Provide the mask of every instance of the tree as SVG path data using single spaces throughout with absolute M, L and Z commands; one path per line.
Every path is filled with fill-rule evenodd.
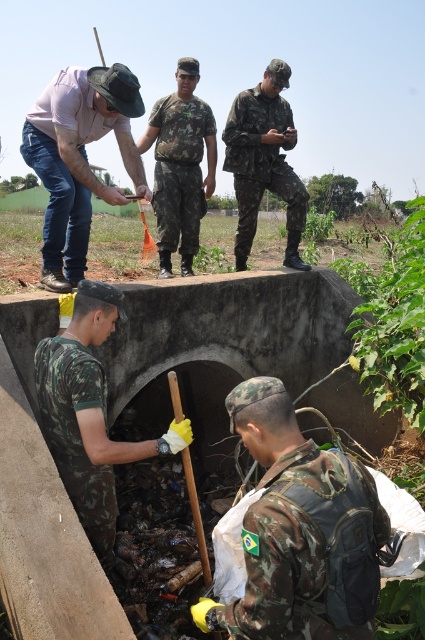
M 403 216 L 408 216 L 411 212 L 406 208 L 407 202 L 408 201 L 403 201 L 399 200 L 393 202 L 392 205 L 396 210 L 400 211 Z
M 221 200 L 220 196 L 213 195 L 210 199 L 207 200 L 207 206 L 209 210 L 213 210 L 222 208 L 220 206 Z
M 220 208 L 224 210 L 234 210 L 238 208 L 237 201 L 234 195 L 232 196 L 226 192 L 225 196 L 220 198 Z
M 267 190 L 266 190 L 263 196 L 260 206 L 260 211 L 286 211 L 286 203 L 278 196 L 273 194 Z
M 107 186 L 114 187 L 119 186 L 114 183 L 113 178 L 108 172 L 105 172 L 103 180 L 104 180 L 104 182 Z M 131 191 L 130 192 L 131 194 Z
M 30 189 L 35 187 L 38 186 L 38 179 L 36 175 L 32 173 L 28 173 L 25 177 L 24 181 L 26 189 Z
M 358 181 L 351 177 L 346 177 L 343 175 L 326 174 L 319 178 L 314 176 L 307 181 L 307 186 L 310 196 L 310 205 L 315 207 L 320 214 L 326 214 L 331 210 L 335 211 L 337 215 L 337 219 L 346 219 L 355 213 L 357 203 L 362 203 L 364 199 L 363 193 L 356 191 L 358 183 Z

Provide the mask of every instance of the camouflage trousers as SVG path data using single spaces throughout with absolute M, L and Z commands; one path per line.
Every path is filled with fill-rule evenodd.
M 238 225 L 235 238 L 234 252 L 235 256 L 244 257 L 249 256 L 257 229 L 258 213 L 262 198 L 266 189 L 282 198 L 287 204 L 287 218 L 286 227 L 288 231 L 295 231 L 302 232 L 305 227 L 309 197 L 307 190 L 302 181 L 288 164 L 284 163 L 279 169 L 280 173 L 272 173 L 271 181 L 266 183 L 255 180 L 239 174 L 234 174 L 234 185 L 238 206 Z
M 166 251 L 176 252 L 181 238 L 179 253 L 183 255 L 196 255 L 199 249 L 200 222 L 206 211 L 206 202 L 203 187 L 202 172 L 200 166 L 164 161 L 156 161 L 152 204 L 157 220 L 157 244 L 159 251 Z
M 119 512 L 117 506 L 113 468 L 108 465 L 96 466 L 81 466 L 66 464 L 63 459 L 59 459 L 55 455 L 55 459 L 61 478 L 82 525 L 97 557 L 106 571 L 114 565 L 114 555 L 113 551 L 116 532 L 116 519 Z

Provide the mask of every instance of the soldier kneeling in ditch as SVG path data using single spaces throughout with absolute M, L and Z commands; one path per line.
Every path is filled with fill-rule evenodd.
M 176 454 L 192 443 L 193 437 L 190 420 L 186 419 L 177 424 L 173 420 L 168 431 L 161 438 L 139 442 L 117 442 L 109 439 L 106 417 L 107 409 L 107 394 L 106 375 L 103 366 L 89 348 L 101 346 L 119 326 L 127 321 L 123 292 L 109 284 L 83 279 L 79 284 L 75 299 L 71 296 L 64 301 L 68 310 L 63 313 L 69 317 L 74 300 L 72 317 L 69 324 L 62 318 L 62 334 L 44 339 L 38 344 L 35 354 L 36 391 L 42 420 L 42 430 L 65 487 L 96 554 L 109 577 L 115 565 L 114 546 L 118 511 L 113 465 L 130 463 L 160 455 Z

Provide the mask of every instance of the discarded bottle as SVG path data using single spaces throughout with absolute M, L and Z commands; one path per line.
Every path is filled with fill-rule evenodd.
M 181 489 L 180 485 L 175 481 L 173 480 L 168 485 L 170 489 L 177 493 L 180 493 Z

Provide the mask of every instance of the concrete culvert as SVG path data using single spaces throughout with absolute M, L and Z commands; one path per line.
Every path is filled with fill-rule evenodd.
M 91 548 L 63 486 L 38 425 L 33 366 L 34 350 L 43 337 L 55 335 L 58 327 L 58 303 L 55 294 L 38 292 L 19 296 L 3 296 L 0 300 L 0 417 L 2 444 L 0 451 L 0 592 L 14 637 L 26 640 L 63 640 L 79 637 L 89 640 L 126 640 L 148 632 L 142 625 L 153 624 L 156 602 L 162 604 L 159 627 L 167 616 L 162 611 L 175 611 L 167 620 L 181 636 L 186 623 L 184 604 L 202 588 L 202 578 L 194 576 L 194 584 L 186 583 L 182 592 L 161 593 L 156 585 L 169 584 L 172 570 L 185 569 L 197 561 L 190 512 L 179 513 L 177 520 L 162 520 L 162 514 L 184 503 L 184 480 L 176 462 L 151 460 L 116 469 L 121 511 L 118 542 L 135 560 L 128 571 L 124 564 L 116 577 L 118 600 Z M 318 267 L 310 272 L 252 272 L 122 285 L 129 322 L 96 352 L 107 370 L 109 419 L 114 439 L 163 435 L 173 416 L 166 374 L 172 368 L 178 376 L 184 411 L 193 422 L 196 440 L 191 450 L 207 536 L 220 515 L 212 507 L 212 501 L 231 499 L 241 482 L 234 465 L 235 438 L 229 439 L 229 422 L 224 406 L 225 395 L 242 380 L 257 375 L 281 377 L 293 400 L 340 365 L 351 354 L 352 342 L 345 332 L 359 298 L 336 273 Z M 297 406 L 312 406 L 323 412 L 337 432 L 342 430 L 376 456 L 393 440 L 400 425 L 400 415 L 388 414 L 383 418 L 373 411 L 372 396 L 365 396 L 356 373 L 346 367 L 310 391 Z M 155 588 L 142 596 L 136 578 L 158 552 L 166 560 L 172 547 L 176 547 L 172 568 L 166 562 L 154 565 Z M 320 417 L 300 415 L 301 429 L 324 428 Z M 177 594 L 179 602 L 163 597 Z M 152 627 L 148 633 L 159 634 L 160 630 Z M 325 442 L 329 435 L 320 431 Z

